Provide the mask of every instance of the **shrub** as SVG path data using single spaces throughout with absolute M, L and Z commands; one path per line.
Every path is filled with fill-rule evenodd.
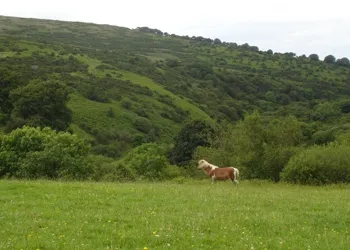
M 133 181 L 137 178 L 136 177 L 135 171 L 124 164 L 116 162 L 111 158 L 100 156 L 92 155 L 94 156 L 90 156 L 90 157 L 92 164 L 92 172 L 89 178 L 95 181 Z
M 124 164 L 128 168 L 135 170 L 138 176 L 144 177 L 150 180 L 163 179 L 176 176 L 177 174 L 174 170 L 170 165 L 165 155 L 168 147 L 154 143 L 145 143 L 135 148 L 130 152 L 120 161 L 117 163 Z
M 312 136 L 311 140 L 313 144 L 321 145 L 322 144 L 327 144 L 334 141 L 335 139 L 334 131 L 333 129 L 329 129 L 331 130 L 319 131 L 315 132 Z
M 86 159 L 89 149 L 84 143 L 83 140 L 66 132 L 60 132 L 58 133 L 50 128 L 46 127 L 42 129 L 24 126 L 23 128 L 17 129 L 6 135 L 0 136 L 0 176 L 11 176 L 21 178 L 46 178 L 53 179 L 57 178 L 70 179 L 85 179 L 89 174 L 91 169 Z
M 153 126 L 151 121 L 148 119 L 143 117 L 139 117 L 135 119 L 134 123 L 134 127 L 139 131 L 146 134 L 151 130 Z
M 303 184 L 324 184 L 346 182 L 350 182 L 350 146 L 346 145 L 341 145 L 337 143 L 332 143 L 326 146 L 314 146 L 292 157 L 283 171 L 281 175 L 283 180 Z

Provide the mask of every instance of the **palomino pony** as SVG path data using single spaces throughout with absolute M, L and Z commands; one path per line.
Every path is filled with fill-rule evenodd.
M 215 180 L 225 180 L 230 179 L 233 183 L 234 184 L 238 184 L 239 171 L 237 168 L 231 167 L 227 167 L 219 168 L 219 167 L 212 164 L 211 164 L 203 159 L 200 159 L 198 163 L 197 169 L 200 169 L 204 171 L 211 179 L 211 183 L 214 184 Z

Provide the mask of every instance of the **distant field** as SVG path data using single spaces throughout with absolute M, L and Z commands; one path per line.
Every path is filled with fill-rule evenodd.
M 209 181 L 187 182 L 180 184 L 174 182 L 154 183 L 97 183 L 34 181 L 13 181 L 1 180 L 0 185 L 0 249 L 145 249 L 225 249 L 350 249 L 350 188 L 345 186 L 311 187 L 294 185 L 242 182 L 237 188 L 228 182 L 211 185 Z

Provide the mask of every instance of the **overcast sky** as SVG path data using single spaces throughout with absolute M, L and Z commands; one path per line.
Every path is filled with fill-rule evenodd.
M 173 33 L 180 35 L 199 36 L 222 39 L 222 41 L 235 42 L 239 44 L 247 43 L 257 46 L 263 50 L 271 49 L 277 52 L 294 52 L 298 55 L 316 53 L 323 59 L 325 55 L 332 54 L 337 58 L 346 57 L 350 58 L 350 16 L 349 11 L 350 3 L 346 0 L 241 0 L 214 0 L 210 1 L 180 0 L 169 1 L 165 0 L 101 0 L 97 1 L 65 0 L 1 0 L 0 15 L 51 19 L 71 21 L 80 21 L 114 25 L 132 28 L 143 26 L 160 29 L 164 32 Z

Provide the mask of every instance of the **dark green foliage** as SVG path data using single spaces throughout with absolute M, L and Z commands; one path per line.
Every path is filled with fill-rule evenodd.
M 126 99 L 122 101 L 121 104 L 122 107 L 128 110 L 131 109 L 132 105 L 132 102 Z
M 337 59 L 336 64 L 340 66 L 344 66 L 349 67 L 350 65 L 350 60 L 348 58 L 344 57 L 345 58 Z
M 309 57 L 310 60 L 315 61 L 319 61 L 319 56 L 316 54 L 310 54 Z
M 171 161 L 175 164 L 181 165 L 185 165 L 189 163 L 195 150 L 199 146 L 209 146 L 213 140 L 215 133 L 215 127 L 211 124 L 205 121 L 201 120 L 193 120 L 193 121 L 186 123 L 175 138 L 174 147 L 171 152 L 170 157 Z
M 346 113 L 350 113 L 350 100 L 348 101 L 342 102 L 341 107 L 341 112 Z
M 327 144 L 334 141 L 335 139 L 334 131 L 333 129 L 329 129 L 329 130 L 322 131 L 318 131 L 313 134 L 311 140 L 312 143 L 315 144 L 319 145 L 323 144 Z
M 49 126 L 54 129 L 59 130 L 66 130 L 71 122 L 71 111 L 66 106 L 68 99 L 68 90 L 64 85 L 56 81 L 37 81 L 32 82 L 25 86 L 17 88 L 11 92 L 10 97 L 14 107 L 12 113 L 12 118 L 13 120 L 10 124 L 11 127 L 15 127 L 16 120 L 22 120 L 24 124 L 42 127 Z
M 319 104 L 314 108 L 314 110 L 311 114 L 311 119 L 317 121 L 326 121 L 330 119 L 333 119 L 339 116 L 340 114 L 340 112 L 339 107 L 331 103 L 327 102 Z
M 309 184 L 324 184 L 337 183 L 341 182 L 346 183 L 350 182 L 350 164 L 349 166 L 350 158 L 350 147 L 346 145 L 333 144 L 326 146 L 314 146 L 302 152 L 291 158 L 285 169 L 283 170 L 282 177 L 283 180 L 296 183 Z
M 85 179 L 90 173 L 90 166 L 86 160 L 89 149 L 77 136 L 62 132 L 58 133 L 47 127 L 42 129 L 29 127 L 24 127 L 13 131 L 7 135 L 0 136 L 0 177 L 4 176 L 22 178 L 45 178 L 54 179 L 58 178 L 69 179 Z
M 329 55 L 324 58 L 324 62 L 331 64 L 334 64 L 336 60 L 336 59 L 333 55 Z
M 115 114 L 112 108 L 109 108 L 107 111 L 106 115 L 109 117 L 113 118 L 114 116 L 115 118 Z
M 13 104 L 11 100 L 10 99 L 10 91 L 14 89 L 20 85 L 19 79 L 13 74 L 6 70 L 2 70 L 0 69 L 0 119 L 0 124 L 3 124 L 8 120 L 13 108 Z
M 135 148 L 122 159 L 119 163 L 124 165 L 129 169 L 133 169 L 139 178 L 145 177 L 150 180 L 162 179 L 167 178 L 173 178 L 179 175 L 179 171 L 173 166 L 171 166 L 167 158 L 166 159 L 166 154 L 168 147 L 154 143 L 147 143 L 142 145 Z
M 153 127 L 151 121 L 146 118 L 140 117 L 136 119 L 134 123 L 135 128 L 139 131 L 143 133 L 148 133 L 152 128 Z
M 7 132 L 24 124 L 47 126 L 63 130 L 71 124 L 70 129 L 92 143 L 93 153 L 115 158 L 123 157 L 132 148 L 150 142 L 162 142 L 171 143 L 173 137 L 177 135 L 174 146 L 168 157 L 177 164 L 188 164 L 193 158 L 193 151 L 200 145 L 204 146 L 203 152 L 222 164 L 237 164 L 246 178 L 265 178 L 278 181 L 280 173 L 292 156 L 311 144 L 328 144 L 340 133 L 347 132 L 350 110 L 347 99 L 350 93 L 350 71 L 348 58 L 336 59 L 330 55 L 321 61 L 316 54 L 297 56 L 294 52 L 275 53 L 271 50 L 264 52 L 246 43 L 240 45 L 209 38 L 180 36 L 145 27 L 130 29 L 105 25 L 0 17 L 0 23 L 2 35 L 0 39 L 0 123 L 7 124 Z M 124 164 L 117 164 L 113 161 L 98 165 L 94 171 L 94 179 L 122 180 L 118 176 L 125 172 L 132 181 L 138 173 Z M 202 119 L 223 127 L 229 122 L 229 130 L 225 133 L 199 127 L 188 127 L 179 133 L 180 124 L 189 119 Z M 67 104 L 72 109 L 72 114 L 62 105 L 54 106 L 59 103 L 65 103 L 69 92 L 70 98 Z M 260 116 L 245 117 L 245 114 L 252 114 L 254 110 L 260 110 Z M 58 83 L 63 89 L 55 93 L 55 86 L 47 83 Z M 220 145 L 212 143 L 215 136 L 220 138 Z M 54 98 L 53 102 L 48 101 L 51 93 Z M 283 119 L 291 115 L 297 118 Z M 99 167 L 104 174 L 98 175 Z
M 279 181 L 281 172 L 288 162 L 290 158 L 298 151 L 298 147 L 301 143 L 303 139 L 302 133 L 301 124 L 295 117 L 287 117 L 283 119 L 274 119 L 266 122 L 258 112 L 245 116 L 243 121 L 238 122 L 236 126 L 226 126 L 221 128 L 221 132 L 214 144 L 214 148 L 207 151 L 206 154 L 218 162 L 222 161 L 224 165 L 233 165 L 239 168 L 243 177 L 251 179 L 257 178 L 262 179 L 270 179 L 275 181 Z
M 137 179 L 137 176 L 135 170 L 130 168 L 123 163 L 119 163 L 113 160 L 113 158 L 109 158 L 102 156 L 90 156 L 90 159 L 92 167 L 92 172 L 89 178 L 95 181 L 116 181 L 120 182 L 127 181 L 133 181 Z

